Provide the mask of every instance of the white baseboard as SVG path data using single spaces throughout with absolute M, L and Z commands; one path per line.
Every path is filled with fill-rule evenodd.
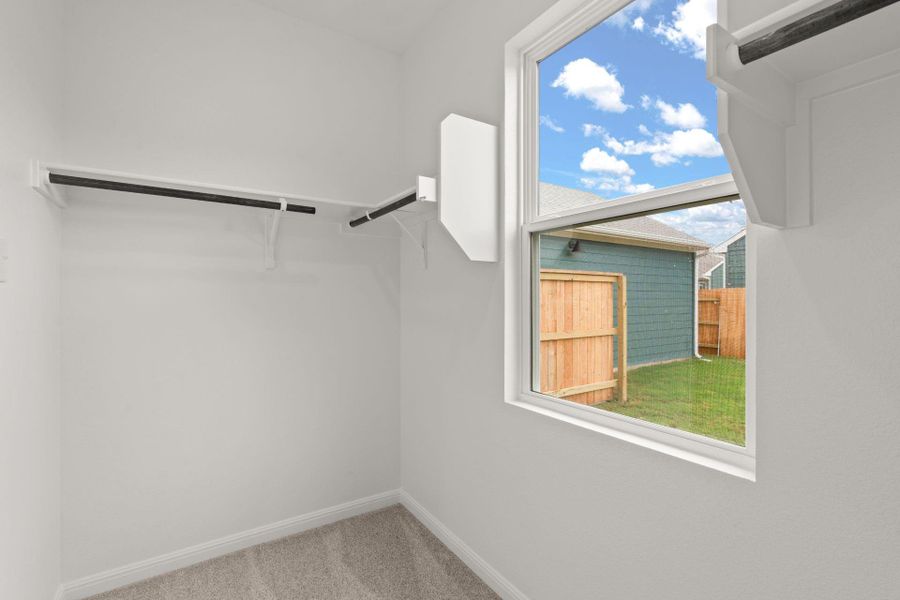
M 392 490 L 256 528 L 208 542 L 92 575 L 60 585 L 53 600 L 79 600 L 223 555 L 395 504 L 401 503 L 504 600 L 529 600 L 529 598 L 451 531 L 423 506 L 404 490 Z
M 400 502 L 415 516 L 439 539 L 504 600 L 530 600 L 526 595 L 503 576 L 469 546 L 451 531 L 423 506 L 404 490 L 400 490 Z
M 385 507 L 400 502 L 401 498 L 400 490 L 392 490 L 302 515 L 145 560 L 62 584 L 57 592 L 55 600 L 79 600 L 203 561 L 253 546 Z

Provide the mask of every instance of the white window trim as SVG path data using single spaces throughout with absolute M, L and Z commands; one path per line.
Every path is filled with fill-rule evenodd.
M 744 447 L 637 419 L 576 404 L 532 391 L 532 295 L 533 259 L 531 233 L 565 227 L 589 221 L 623 217 L 640 212 L 666 209 L 715 198 L 733 197 L 739 194 L 733 178 L 728 175 L 618 199 L 588 210 L 577 209 L 549 215 L 537 215 L 537 177 L 528 178 L 529 173 L 537 173 L 538 159 L 538 62 L 628 4 L 630 0 L 561 0 L 507 43 L 505 50 L 504 202 L 505 298 L 505 402 L 512 405 L 752 481 L 756 479 L 756 250 L 752 226 L 748 226 L 746 257 L 747 315 L 746 443 Z

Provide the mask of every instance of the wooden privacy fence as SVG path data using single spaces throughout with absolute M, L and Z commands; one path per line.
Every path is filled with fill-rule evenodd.
M 701 289 L 698 296 L 699 308 L 698 313 L 699 349 L 702 354 L 745 359 L 746 353 L 746 300 L 744 288 L 726 288 L 724 289 Z
M 620 402 L 627 402 L 627 294 L 626 279 L 623 274 L 551 269 L 542 269 L 540 273 L 540 392 L 581 404 L 595 404 L 612 399 L 615 390 Z M 617 342 L 617 358 L 614 351 L 614 341 Z

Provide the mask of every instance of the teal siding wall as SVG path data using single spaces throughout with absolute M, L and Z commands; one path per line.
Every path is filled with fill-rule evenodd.
M 545 235 L 541 237 L 540 264 L 544 268 L 624 273 L 627 279 L 628 293 L 628 353 L 630 366 L 646 363 L 690 357 L 693 353 L 694 335 L 694 254 L 689 252 L 681 252 L 582 240 L 579 251 L 573 254 L 567 250 L 568 239 Z
M 727 249 L 726 258 L 726 287 L 731 288 L 745 288 L 746 236 L 729 245 Z
M 710 274 L 710 289 L 720 289 L 724 287 L 724 269 L 722 264 L 713 270 Z

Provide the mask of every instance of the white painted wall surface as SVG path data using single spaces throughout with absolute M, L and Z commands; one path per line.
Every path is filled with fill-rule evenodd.
M 67 3 L 66 114 L 65 160 L 75 164 L 182 179 L 289 192 L 375 204 L 412 184 L 399 180 L 401 104 L 398 57 L 323 27 L 313 25 L 251 0 L 73 0 Z
M 28 161 L 35 157 L 57 158 L 61 111 L 59 58 L 61 51 L 62 3 L 54 0 L 11 0 L 0 3 L 0 220 L 0 238 L 8 241 L 7 282 L 0 282 L 0 566 L 0 598 L 20 600 L 50 600 L 59 581 L 60 521 L 59 400 L 59 316 L 60 308 L 59 266 L 60 212 L 29 188 Z
M 289 214 L 282 219 L 277 271 L 263 272 L 261 211 L 149 197 L 111 199 L 105 192 L 76 193 L 64 219 L 63 294 L 63 577 L 67 581 L 394 488 L 399 486 L 399 240 L 337 235 L 337 225 L 315 225 L 315 217 Z M 400 185 L 400 58 L 246 0 L 165 0 L 159 1 L 77 0 L 67 3 L 66 162 L 154 175 L 374 202 L 411 184 Z
M 423 269 L 415 248 L 404 241 L 402 257 L 402 451 L 404 488 L 533 600 L 618 598 L 689 600 L 786 598 L 799 599 L 892 598 L 900 587 L 900 515 L 897 511 L 900 407 L 896 400 L 900 374 L 893 364 L 900 351 L 900 326 L 893 307 L 900 288 L 900 261 L 895 250 L 900 210 L 897 138 L 900 134 L 900 77 L 822 100 L 815 105 L 814 226 L 790 231 L 758 230 L 759 282 L 758 483 L 744 481 L 503 404 L 503 266 L 471 263 L 443 230 L 431 227 L 428 270 Z M 408 172 L 430 172 L 438 164 L 437 124 L 449 111 L 502 124 L 502 44 L 552 2 L 460 2 L 442 12 L 404 57 L 406 165 Z
M 64 581 L 73 579 L 399 487 L 399 250 L 397 240 L 337 235 L 335 225 L 315 225 L 309 216 L 289 214 L 282 219 L 277 270 L 263 271 L 261 218 L 257 210 L 168 199 L 127 197 L 90 191 L 77 194 L 65 216 L 63 242 L 63 497 Z
M 719 22 L 730 31 L 736 31 L 770 15 L 775 12 L 792 4 L 791 0 L 756 0 L 749 2 L 738 1 L 718 1 L 718 8 Z M 795 0 L 798 5 L 802 3 L 805 9 L 815 0 Z

